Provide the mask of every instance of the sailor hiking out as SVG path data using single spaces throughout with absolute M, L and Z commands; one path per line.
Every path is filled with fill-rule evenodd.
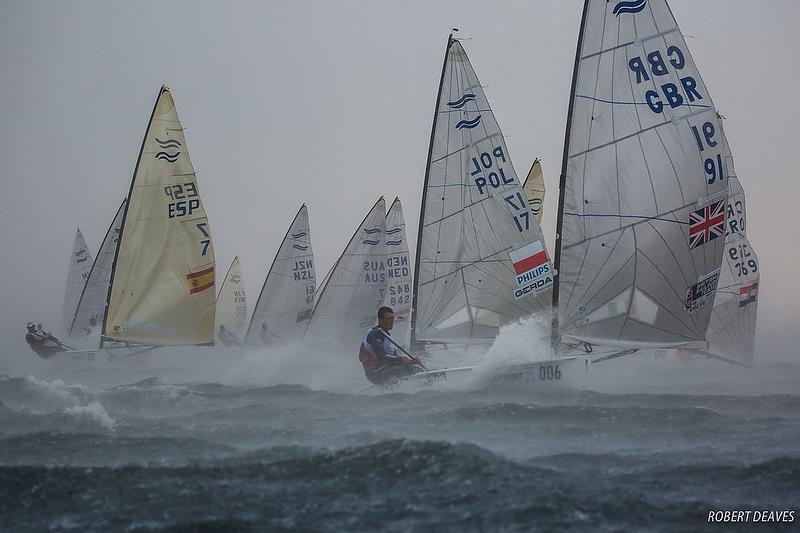
M 242 346 L 242 342 L 238 338 L 238 337 L 228 330 L 223 324 L 219 326 L 218 336 L 219 340 L 227 347 L 238 346 Z
M 26 341 L 34 352 L 41 357 L 46 359 L 51 357 L 57 353 L 65 351 L 65 349 L 57 338 L 53 336 L 49 333 L 44 331 L 41 324 L 36 324 L 30 321 L 27 325 Z
M 397 353 L 397 345 L 390 339 L 390 333 L 394 323 L 394 313 L 392 309 L 384 306 L 378 309 L 378 325 L 369 330 L 361 344 L 359 352 L 359 359 L 363 366 L 366 377 L 374 384 L 382 384 L 392 379 L 396 379 L 413 374 L 420 371 L 421 362 L 419 358 Z

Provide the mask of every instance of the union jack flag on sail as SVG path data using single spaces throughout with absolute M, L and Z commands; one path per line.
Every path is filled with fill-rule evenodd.
M 689 248 L 693 249 L 706 243 L 716 238 L 725 236 L 725 200 L 720 200 L 705 207 L 695 211 L 689 215 Z

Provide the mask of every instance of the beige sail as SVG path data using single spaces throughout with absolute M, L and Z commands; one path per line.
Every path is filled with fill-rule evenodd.
M 143 142 L 131 185 L 109 291 L 108 310 L 103 327 L 103 340 L 160 345 L 192 345 L 213 344 L 215 316 L 215 262 L 208 221 L 200 196 L 195 172 L 188 153 L 183 130 L 169 88 L 161 87 Z
M 216 316 L 217 334 L 219 335 L 220 326 L 224 326 L 226 330 L 242 343 L 244 339 L 245 328 L 247 324 L 247 304 L 240 263 L 238 257 L 235 257 L 221 286 L 216 305 Z
M 531 211 L 534 215 L 538 224 L 541 225 L 543 210 L 543 205 L 545 194 L 545 186 L 540 159 L 537 158 L 533 163 L 523 185 L 523 190 L 528 201 Z

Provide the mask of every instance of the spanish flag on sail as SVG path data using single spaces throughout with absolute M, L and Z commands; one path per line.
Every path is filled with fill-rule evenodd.
M 213 286 L 214 286 L 215 280 L 214 266 L 212 266 L 203 270 L 186 275 L 187 282 L 190 294 L 195 294 L 203 291 Z

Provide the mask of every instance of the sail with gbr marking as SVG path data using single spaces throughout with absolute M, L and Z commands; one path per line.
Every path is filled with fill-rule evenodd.
M 535 217 L 537 224 L 541 225 L 541 221 L 543 214 L 543 205 L 545 194 L 545 184 L 540 159 L 535 159 L 523 184 L 523 190 L 528 201 L 531 211 Z
M 114 259 L 116 252 L 126 200 L 123 200 L 103 240 L 98 254 L 93 263 L 87 280 L 82 290 L 76 311 L 71 319 L 68 334 L 73 339 L 90 335 L 102 325 L 105 316 L 106 304 Z
M 391 333 L 395 341 L 402 346 L 408 346 L 410 338 L 410 325 L 412 282 L 411 268 L 402 207 L 400 200 L 396 197 L 387 214 L 386 219 L 385 245 L 386 249 L 386 288 L 383 305 L 392 308 L 395 317 L 393 329 Z
M 371 209 L 351 238 L 342 255 L 334 265 L 320 289 L 305 336 L 310 343 L 330 345 L 350 350 L 355 349 L 369 327 L 377 324 L 377 310 L 383 300 L 386 286 L 386 249 L 384 242 L 386 211 L 385 202 L 382 196 Z
M 80 228 L 77 228 L 69 263 L 68 274 L 63 307 L 63 327 L 64 331 L 69 331 L 71 322 L 78 306 L 79 300 L 89 275 L 92 265 L 92 258 Z
M 239 258 L 237 255 L 232 262 L 221 286 L 216 305 L 216 320 L 217 330 L 221 325 L 241 342 L 244 337 L 247 320 L 247 303 L 245 290 Z
M 303 204 L 291 224 L 280 246 L 267 275 L 252 316 L 246 338 L 246 343 L 252 345 L 294 340 L 302 337 L 310 319 L 313 306 L 316 281 L 307 207 Z
M 196 175 L 188 153 L 185 137 L 170 90 L 162 86 L 148 125 L 131 184 L 109 290 L 108 308 L 103 328 L 103 341 L 115 341 L 157 345 L 205 345 L 214 343 L 215 303 L 215 262 L 208 221 L 200 196 Z
M 556 248 L 557 290 L 553 292 L 561 334 L 570 339 L 610 346 L 674 346 L 705 339 L 719 276 L 724 244 L 727 183 L 720 125 L 713 103 L 676 22 L 665 0 L 586 0 L 579 41 L 568 120 L 560 192 Z
M 539 227 L 530 209 L 513 166 L 502 132 L 474 70 L 461 44 L 451 36 L 448 41 L 437 100 L 423 192 L 415 267 L 412 321 L 412 346 L 418 350 L 420 341 L 445 342 L 469 342 L 494 339 L 502 324 L 549 307 L 552 270 Z

